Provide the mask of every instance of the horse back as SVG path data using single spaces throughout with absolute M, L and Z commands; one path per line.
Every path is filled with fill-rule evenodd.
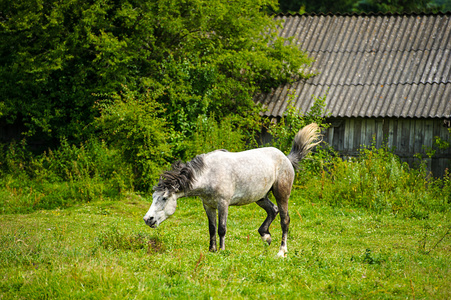
M 254 149 L 241 152 L 227 152 L 219 151 L 211 152 L 205 159 L 206 169 L 202 181 L 206 188 L 210 193 L 212 197 L 221 197 L 230 201 L 229 205 L 242 205 L 257 201 L 265 197 L 268 192 L 272 189 L 274 185 L 283 181 L 283 184 L 291 186 L 294 178 L 294 170 L 290 161 L 280 150 L 271 147 Z

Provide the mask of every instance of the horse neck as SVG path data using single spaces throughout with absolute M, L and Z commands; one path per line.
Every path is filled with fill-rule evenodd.
M 194 171 L 194 179 L 193 179 L 191 188 L 189 190 L 185 191 L 186 196 L 201 196 L 205 195 L 205 189 L 209 182 L 209 179 L 207 175 L 208 173 L 209 167 L 207 166 L 208 162 L 204 161 L 205 165 L 203 169 Z M 202 156 L 204 160 L 208 158 L 211 153 L 206 153 L 208 154 L 204 154 L 200 155 Z
M 188 193 L 183 191 L 180 191 L 176 192 L 176 195 L 177 199 L 186 197 L 190 196 L 186 194 Z
M 185 196 L 189 197 L 190 196 L 201 196 L 205 194 L 205 182 L 204 182 L 206 178 L 205 178 L 204 174 L 201 173 L 199 174 L 200 173 L 196 174 L 195 179 L 192 186 L 193 187 L 186 191 L 185 192 Z
M 204 193 L 202 193 L 202 189 L 194 183 L 193 188 L 192 188 L 186 191 L 185 191 L 184 195 L 185 197 L 196 196 L 200 196 Z

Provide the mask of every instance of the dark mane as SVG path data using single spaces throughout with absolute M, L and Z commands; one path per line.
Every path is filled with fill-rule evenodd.
M 185 163 L 178 161 L 172 164 L 171 169 L 162 173 L 160 176 L 160 179 L 158 185 L 154 187 L 154 191 L 162 191 L 166 190 L 170 192 L 186 191 L 192 188 L 193 183 L 195 179 L 195 174 L 201 172 L 204 168 L 204 159 L 203 155 L 198 155 L 190 161 Z

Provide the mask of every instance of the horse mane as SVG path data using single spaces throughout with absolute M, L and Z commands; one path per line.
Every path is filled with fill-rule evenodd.
M 177 161 L 171 165 L 171 169 L 162 173 L 160 177 L 158 185 L 154 187 L 154 191 L 162 191 L 166 190 L 172 193 L 174 192 L 185 191 L 189 190 L 192 188 L 195 178 L 196 173 L 200 173 L 204 168 L 204 154 L 197 156 L 190 161 L 185 163 L 181 161 Z

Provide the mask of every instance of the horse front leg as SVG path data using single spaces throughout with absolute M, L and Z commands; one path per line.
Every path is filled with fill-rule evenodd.
M 222 203 L 218 205 L 218 216 L 219 220 L 218 225 L 218 232 L 220 244 L 220 248 L 221 250 L 225 250 L 225 237 L 227 229 L 227 225 L 228 207 L 227 203 Z
M 216 237 L 216 209 L 210 207 L 203 204 L 204 208 L 206 212 L 208 218 L 209 230 L 210 240 L 209 251 L 214 252 L 218 251 L 217 250 Z

